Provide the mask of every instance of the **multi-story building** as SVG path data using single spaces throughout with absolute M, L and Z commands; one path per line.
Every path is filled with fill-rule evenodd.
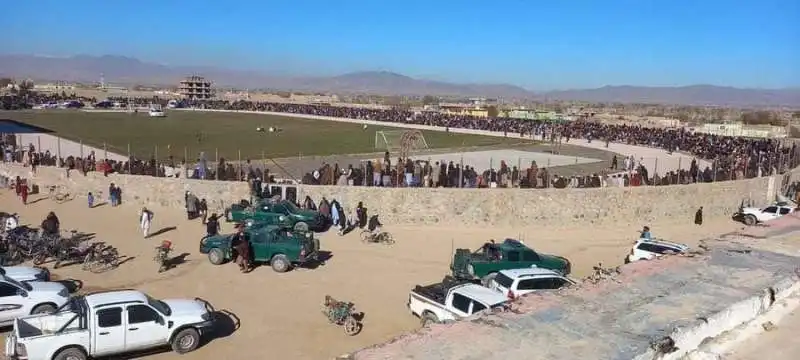
M 189 76 L 180 82 L 179 88 L 179 92 L 182 97 L 192 100 L 206 100 L 214 98 L 214 93 L 211 81 L 199 76 Z

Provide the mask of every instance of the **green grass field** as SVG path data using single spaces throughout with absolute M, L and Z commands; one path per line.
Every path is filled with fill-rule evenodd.
M 399 128 L 372 126 L 365 130 L 359 124 L 268 115 L 210 112 L 170 111 L 166 118 L 151 118 L 145 113 L 136 114 L 105 112 L 87 112 L 74 110 L 50 110 L 46 111 L 0 112 L 0 117 L 18 121 L 52 130 L 58 136 L 100 148 L 105 145 L 109 151 L 126 154 L 129 145 L 132 153 L 141 158 L 157 152 L 158 158 L 166 158 L 169 154 L 182 159 L 185 148 L 188 155 L 203 151 L 210 155 L 217 153 L 222 157 L 235 160 L 241 150 L 241 158 L 259 159 L 263 156 L 274 158 L 297 156 L 369 153 L 382 150 L 375 148 L 375 132 L 379 130 L 395 130 Z M 431 131 L 422 132 L 430 148 L 446 148 L 520 144 L 522 140 Z M 276 133 L 257 132 L 256 127 L 275 127 L 282 130 Z

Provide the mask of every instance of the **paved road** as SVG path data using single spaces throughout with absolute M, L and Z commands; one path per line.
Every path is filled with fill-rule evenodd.
M 731 354 L 724 357 L 725 360 L 795 360 L 800 359 L 800 329 L 800 309 L 793 312 L 778 323 L 777 329 L 763 333 L 756 337 L 748 340 L 737 346 L 737 349 Z

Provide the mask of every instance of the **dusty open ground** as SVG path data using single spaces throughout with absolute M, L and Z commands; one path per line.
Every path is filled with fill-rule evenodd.
M 608 265 L 619 265 L 642 224 L 634 223 L 611 228 L 585 227 L 565 231 L 534 226 L 524 229 L 409 228 L 386 225 L 399 241 L 395 246 L 365 246 L 353 235 L 342 237 L 331 234 L 322 234 L 322 247 L 334 255 L 325 265 L 313 270 L 302 269 L 284 274 L 276 274 L 268 267 L 259 268 L 249 274 L 240 274 L 234 265 L 214 266 L 197 253 L 198 241 L 204 229 L 198 222 L 188 222 L 180 211 L 155 209 L 154 229 L 177 227 L 146 241 L 139 234 L 136 221 L 138 208 L 128 204 L 115 209 L 106 205 L 90 210 L 81 199 L 58 205 L 32 196 L 34 203 L 23 207 L 10 190 L 0 190 L 0 210 L 21 213 L 22 222 L 37 225 L 48 211 L 55 210 L 65 228 L 95 234 L 96 239 L 110 243 L 120 248 L 122 254 L 134 257 L 118 269 L 104 274 L 86 273 L 75 267 L 66 267 L 53 272 L 60 277 L 83 280 L 85 289 L 100 289 L 134 287 L 160 297 L 201 297 L 211 301 L 216 308 L 230 310 L 240 319 L 240 328 L 228 336 L 214 341 L 184 358 L 191 359 L 215 359 L 236 354 L 241 358 L 254 357 L 266 350 L 293 359 L 325 359 L 365 346 L 386 340 L 418 326 L 417 320 L 408 314 L 405 304 L 408 292 L 415 284 L 438 281 L 446 273 L 451 253 L 451 240 L 458 247 L 476 247 L 489 238 L 522 237 L 531 246 L 542 251 L 560 254 L 572 260 L 576 277 L 586 275 L 594 263 L 601 262 Z M 341 329 L 329 325 L 320 313 L 320 304 L 325 294 L 353 302 L 366 314 L 364 331 L 356 337 L 347 337 Z M 657 236 L 694 244 L 699 238 L 734 230 L 739 226 L 727 219 L 712 219 L 702 226 L 692 225 L 692 214 L 687 214 L 685 222 L 649 224 Z M 163 239 L 173 240 L 177 254 L 188 253 L 185 262 L 165 274 L 158 274 L 152 259 L 152 248 Z M 231 324 L 227 320 L 221 333 L 231 333 Z M 149 358 L 158 359 L 171 358 L 172 354 L 159 354 Z

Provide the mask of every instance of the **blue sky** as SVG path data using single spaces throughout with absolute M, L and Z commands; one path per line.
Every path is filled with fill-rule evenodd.
M 416 77 L 459 82 L 509 83 L 535 90 L 599 87 L 606 85 L 635 85 L 668 86 L 699 84 L 770 88 L 800 87 L 800 0 L 679 0 L 665 1 L 645 0 L 479 1 L 475 0 L 335 1 L 296 0 L 292 1 L 156 1 L 30 0 L 5 3 L 0 19 L 5 28 L 3 52 L 63 56 L 79 54 L 132 56 L 147 61 L 173 65 L 204 65 L 296 75 L 331 75 L 354 71 L 385 70 Z M 193 32 L 205 27 L 206 33 Z

